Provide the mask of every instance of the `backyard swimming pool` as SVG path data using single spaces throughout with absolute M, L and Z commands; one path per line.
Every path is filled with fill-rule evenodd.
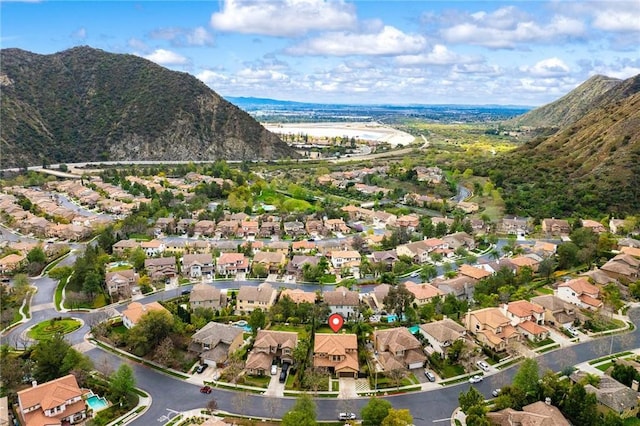
M 92 411 L 97 412 L 108 407 L 108 403 L 105 398 L 97 396 L 98 395 L 92 395 L 86 399 L 86 403 Z

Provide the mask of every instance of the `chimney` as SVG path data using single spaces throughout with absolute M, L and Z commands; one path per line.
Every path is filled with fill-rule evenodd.
M 34 387 L 34 388 L 38 386 L 38 384 L 36 380 L 32 380 L 31 385 L 32 383 L 32 387 Z

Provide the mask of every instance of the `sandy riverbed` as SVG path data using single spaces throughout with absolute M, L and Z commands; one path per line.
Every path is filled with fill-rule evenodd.
M 405 132 L 386 126 L 376 123 L 366 122 L 358 122 L 348 123 L 339 122 L 335 123 L 306 123 L 284 124 L 264 124 L 265 128 L 274 133 L 281 134 L 305 134 L 315 137 L 339 137 L 343 136 L 352 137 L 363 140 L 369 140 L 388 143 L 393 146 L 403 145 L 407 145 L 415 141 L 415 137 Z

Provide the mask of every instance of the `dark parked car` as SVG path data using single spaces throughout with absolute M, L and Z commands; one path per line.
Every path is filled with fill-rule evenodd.
M 203 386 L 200 390 L 201 393 L 210 394 L 212 392 L 212 388 L 209 386 Z
M 290 364 L 286 362 L 283 362 L 282 367 L 282 371 L 287 372 L 290 366 Z
M 281 383 L 285 383 L 286 381 L 287 376 L 287 372 L 283 368 L 279 377 L 279 382 Z
M 200 374 L 208 367 L 208 364 L 204 363 L 200 365 L 199 365 L 196 371 L 199 375 Z

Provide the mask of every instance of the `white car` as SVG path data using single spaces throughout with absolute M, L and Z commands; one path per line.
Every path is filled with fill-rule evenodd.
M 276 375 L 277 373 L 277 365 L 273 364 L 271 367 L 271 372 L 270 370 L 271 375 Z
M 492 395 L 495 397 L 498 397 L 501 391 L 501 388 L 497 388 L 492 391 Z
M 341 420 L 354 420 L 356 419 L 356 415 L 355 413 L 345 412 L 341 412 L 338 417 L 340 421 Z
M 479 375 L 475 375 L 469 378 L 469 383 L 473 384 L 481 382 L 483 380 L 483 376 Z
M 478 361 L 477 364 L 477 366 L 481 369 L 486 372 L 489 371 L 489 366 L 486 362 L 482 361 Z

